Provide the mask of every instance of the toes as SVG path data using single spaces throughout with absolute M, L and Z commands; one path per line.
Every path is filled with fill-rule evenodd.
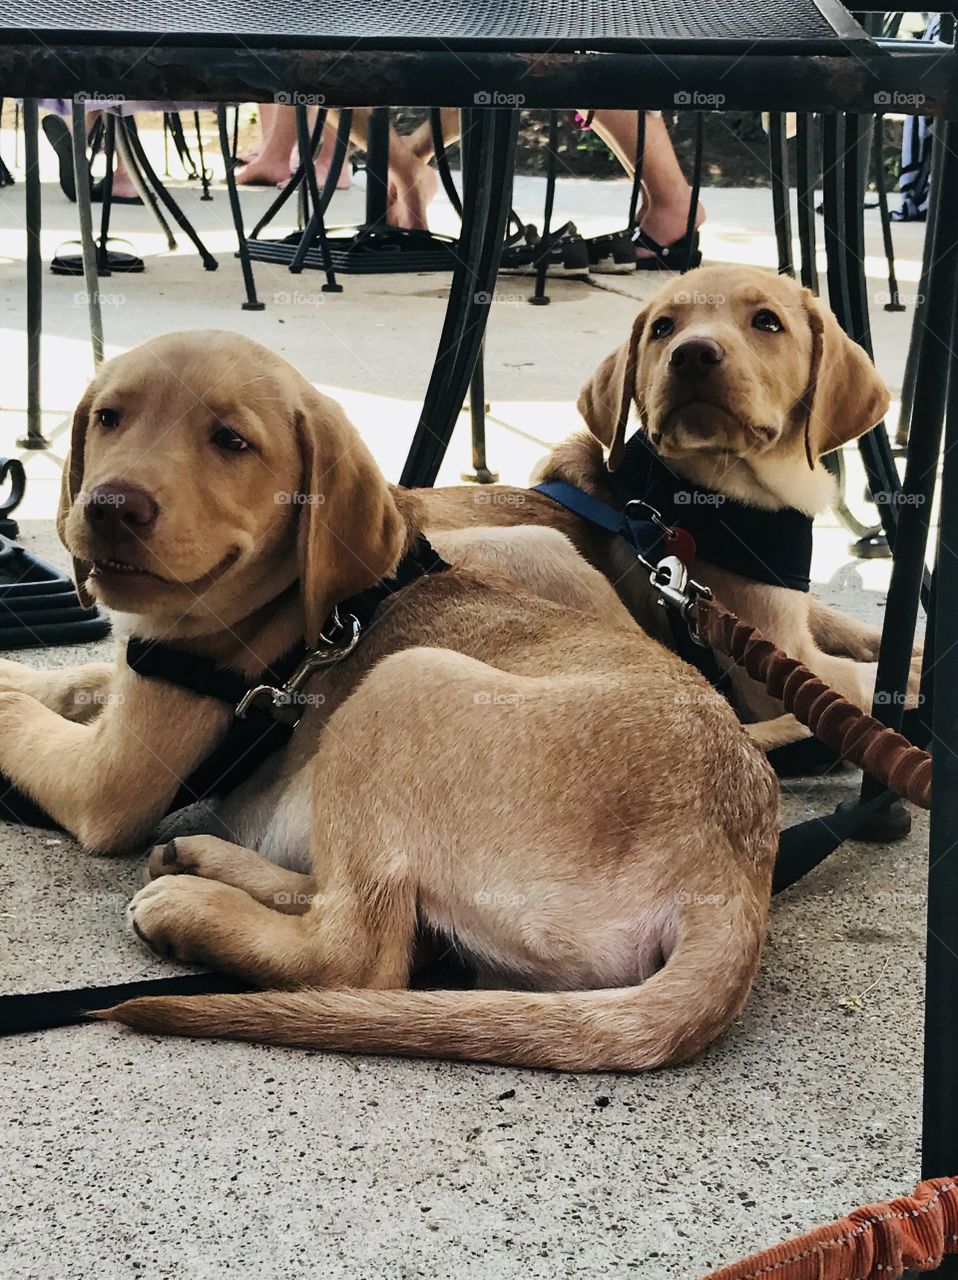
M 164 845 L 154 846 L 145 865 L 143 880 L 146 886 L 161 876 L 196 874 L 196 864 L 182 840 L 173 839 Z
M 182 912 L 188 904 L 185 896 L 181 891 L 186 885 L 173 879 L 166 878 L 157 882 L 153 882 L 137 892 L 129 904 L 127 910 L 128 927 L 142 943 L 161 958 L 185 958 L 177 944 L 176 936 Z

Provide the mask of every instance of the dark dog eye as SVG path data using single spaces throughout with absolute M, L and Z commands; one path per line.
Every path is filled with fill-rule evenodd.
M 117 427 L 120 421 L 120 412 L 109 407 L 96 410 L 95 415 L 98 425 L 106 429 L 111 429 Z
M 212 441 L 217 447 L 226 451 L 239 452 L 248 450 L 250 446 L 246 440 L 231 428 L 221 426 L 215 430 L 212 436 Z
M 675 325 L 673 319 L 667 316 L 660 316 L 652 324 L 650 330 L 650 335 L 652 339 L 659 339 L 669 335 L 674 329 Z
M 756 328 L 765 332 L 774 333 L 782 332 L 783 327 L 782 320 L 772 311 L 768 309 L 762 309 L 757 312 L 753 318 L 752 325 Z

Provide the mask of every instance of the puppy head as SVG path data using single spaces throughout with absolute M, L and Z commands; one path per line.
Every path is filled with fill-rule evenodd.
M 643 429 L 664 457 L 677 461 L 707 454 L 754 460 L 773 453 L 804 456 L 812 468 L 820 456 L 873 428 L 887 409 L 890 394 L 864 351 L 844 334 L 831 312 L 811 293 L 789 278 L 748 267 L 712 267 L 696 270 L 665 284 L 638 314 L 626 343 L 606 358 L 580 393 L 578 407 L 590 429 L 605 446 L 610 470 L 619 463 L 630 407 L 635 403 Z
M 206 634 L 228 628 L 300 582 L 308 643 L 313 643 L 332 605 L 390 573 L 404 551 L 405 527 L 386 484 L 364 444 L 337 403 L 318 392 L 283 359 L 251 340 L 217 330 L 166 335 L 112 360 L 100 370 L 76 409 L 57 528 L 74 561 L 82 595 L 149 621 L 141 630 L 186 635 Z

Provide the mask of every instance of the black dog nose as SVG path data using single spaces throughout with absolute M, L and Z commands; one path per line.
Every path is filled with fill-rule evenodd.
M 721 363 L 725 356 L 725 349 L 714 339 L 707 337 L 695 337 L 682 342 L 672 350 L 669 359 L 669 369 L 690 373 L 706 373 L 713 367 Z
M 112 537 L 141 537 L 156 520 L 158 513 L 157 503 L 147 491 L 135 485 L 120 483 L 106 483 L 95 486 L 86 496 L 85 516 L 88 522 L 96 531 Z

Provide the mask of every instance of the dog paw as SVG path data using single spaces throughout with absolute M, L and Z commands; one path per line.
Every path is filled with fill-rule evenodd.
M 35 677 L 35 671 L 24 664 L 8 659 L 0 659 L 0 692 L 23 692 L 27 687 L 29 681 Z
M 199 860 L 194 848 L 188 839 L 175 838 L 162 845 L 154 846 L 149 855 L 143 870 L 143 884 L 149 885 L 160 877 L 180 875 L 200 875 Z
M 167 875 L 143 888 L 134 897 L 127 908 L 127 918 L 130 929 L 149 949 L 159 956 L 184 962 L 210 962 L 210 952 L 206 942 L 214 921 L 222 912 L 221 896 L 226 887 L 209 881 Z

